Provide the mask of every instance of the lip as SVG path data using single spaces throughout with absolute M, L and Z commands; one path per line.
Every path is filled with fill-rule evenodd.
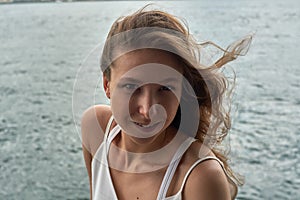
M 151 124 L 153 125 L 147 126 L 150 124 L 146 125 L 143 125 L 147 127 L 144 127 L 140 125 L 139 124 L 141 123 L 133 122 L 134 125 L 140 130 L 144 132 L 151 132 L 155 130 L 160 124 L 162 122 L 158 122 Z

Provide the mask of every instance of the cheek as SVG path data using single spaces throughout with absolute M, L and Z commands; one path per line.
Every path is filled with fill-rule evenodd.
M 179 107 L 179 104 L 177 100 L 176 102 L 175 101 L 172 105 L 171 104 L 169 109 L 168 107 L 169 110 L 169 114 L 172 121 L 175 116 Z
M 123 117 L 128 115 L 130 111 L 129 110 L 129 96 L 121 92 L 118 92 L 116 89 L 112 94 L 110 101 L 112 111 L 115 118 L 118 119 L 125 118 Z
M 165 98 L 163 102 L 163 107 L 165 108 L 168 115 L 168 119 L 169 118 L 172 120 L 175 116 L 179 106 L 179 100 L 175 97 L 177 96 L 173 95 L 169 98 Z
M 137 104 L 135 98 L 133 97 L 131 97 L 128 104 L 130 104 L 128 106 L 130 115 L 134 115 L 134 112 L 138 109 L 136 105 Z

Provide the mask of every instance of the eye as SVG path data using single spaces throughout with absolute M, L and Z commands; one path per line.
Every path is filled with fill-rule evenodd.
M 163 86 L 159 89 L 162 91 L 174 91 L 175 89 L 175 87 L 171 86 Z
M 123 83 L 122 88 L 129 90 L 134 90 L 138 88 L 138 85 L 137 84 L 133 84 L 127 83 L 128 84 L 124 84 Z

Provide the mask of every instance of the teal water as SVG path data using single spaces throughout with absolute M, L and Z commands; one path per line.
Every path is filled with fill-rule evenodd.
M 80 64 L 94 46 L 103 41 L 112 22 L 118 17 L 143 6 L 146 2 L 123 2 L 87 2 L 65 3 L 21 4 L 0 5 L 0 151 L 0 199 L 88 199 L 89 195 L 88 179 L 81 151 L 81 143 L 73 120 L 72 105 L 73 84 Z M 237 83 L 235 101 L 238 110 L 235 115 L 230 138 L 232 161 L 236 170 L 245 176 L 246 182 L 239 192 L 237 199 L 299 199 L 300 195 L 300 122 L 300 75 L 298 45 L 300 41 L 300 4 L 298 0 L 276 1 L 218 1 L 213 1 L 158 3 L 165 9 L 186 19 L 192 32 L 199 38 L 211 40 L 224 47 L 242 36 L 254 31 L 256 35 L 248 55 L 232 64 L 237 73 Z M 96 103 L 107 103 L 99 89 L 99 93 L 96 97 Z M 82 101 L 82 109 L 90 105 L 89 101 Z M 80 116 L 80 112 L 75 114 L 75 122 Z M 86 91 L 93 91 L 94 85 Z

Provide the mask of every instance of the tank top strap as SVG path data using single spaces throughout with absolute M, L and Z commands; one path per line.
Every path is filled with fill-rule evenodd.
M 109 120 L 106 127 L 104 136 L 104 140 L 108 140 L 107 139 L 109 132 L 110 128 L 114 118 L 113 119 L 113 115 L 112 115 Z
M 188 137 L 180 146 L 174 155 L 168 167 L 162 182 L 161 185 L 157 198 L 157 200 L 165 199 L 166 197 L 169 186 L 174 175 L 178 165 L 183 155 L 192 143 L 193 141 L 194 143 L 195 139 L 191 137 Z
M 189 169 L 184 178 L 179 192 L 182 192 L 183 189 L 188 177 L 192 171 L 196 166 L 202 162 L 206 161 L 207 160 L 216 160 L 221 166 L 226 175 L 228 176 L 228 175 L 224 167 L 224 164 L 216 157 L 212 156 L 208 156 L 203 158 L 202 158 L 196 161 Z

